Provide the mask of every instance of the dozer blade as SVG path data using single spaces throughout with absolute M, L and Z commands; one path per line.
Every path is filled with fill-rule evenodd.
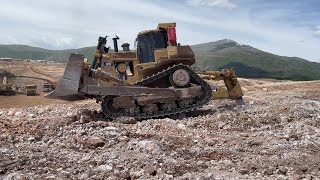
M 245 103 L 242 97 L 244 94 L 241 87 L 239 82 L 235 74 L 235 72 L 233 68 L 229 69 L 225 69 L 221 71 L 216 71 L 206 70 L 198 72 L 198 73 L 203 79 L 219 81 L 219 80 L 223 80 L 226 87 L 227 88 L 219 87 L 215 87 L 215 88 L 212 94 L 212 99 L 232 99 L 236 100 L 237 104 L 242 105 L 246 104 Z
M 44 96 L 47 98 L 55 99 L 72 100 L 77 100 L 84 99 L 84 97 L 80 95 L 78 91 L 80 83 L 81 73 L 83 65 L 84 57 L 83 55 L 77 54 L 71 54 L 69 58 L 69 60 L 65 69 L 63 77 L 58 83 L 54 91 L 53 91 L 48 94 Z

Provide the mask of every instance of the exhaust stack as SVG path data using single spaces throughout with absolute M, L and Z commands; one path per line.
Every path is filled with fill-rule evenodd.
M 119 50 L 118 49 L 118 45 L 117 40 L 121 39 L 116 35 L 115 36 L 117 37 L 113 38 L 114 48 L 114 52 L 118 52 Z

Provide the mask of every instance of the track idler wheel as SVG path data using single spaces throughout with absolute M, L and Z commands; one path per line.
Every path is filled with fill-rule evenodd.
M 186 71 L 188 70 L 183 69 L 179 69 L 177 70 L 171 74 L 170 78 L 170 82 L 172 86 L 179 88 L 188 87 L 190 83 L 190 76 L 188 72 Z

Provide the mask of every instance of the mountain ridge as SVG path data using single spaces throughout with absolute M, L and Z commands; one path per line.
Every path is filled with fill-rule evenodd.
M 320 79 L 320 63 L 315 62 L 311 62 L 302 58 L 294 57 L 281 56 L 260 50 L 249 45 L 239 44 L 238 42 L 228 39 L 223 39 L 221 40 L 193 45 L 191 47 L 196 55 L 196 61 L 195 68 L 206 69 L 220 69 L 234 67 L 238 76 L 240 77 L 257 78 L 270 78 L 296 80 L 315 80 Z M 17 44 L 10 45 L 0 45 L 0 57 L 7 58 L 30 59 L 62 62 L 66 62 L 71 53 L 77 53 L 85 55 L 90 60 L 92 59 L 95 46 L 71 49 L 59 50 L 51 50 L 43 48 Z
M 237 75 L 241 77 L 257 77 L 296 80 L 315 80 L 320 79 L 320 63 L 310 61 L 297 57 L 293 57 L 281 56 L 263 51 L 248 45 L 242 45 L 232 40 L 223 39 L 218 41 L 195 45 L 191 46 L 195 53 L 197 61 L 196 62 L 196 66 L 202 69 L 221 69 L 229 67 L 235 67 Z

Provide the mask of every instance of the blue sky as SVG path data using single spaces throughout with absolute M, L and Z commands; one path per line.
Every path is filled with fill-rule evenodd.
M 225 39 L 231 39 L 243 44 L 247 44 L 266 51 L 280 55 L 301 57 L 313 61 L 320 61 L 320 0 L 314 0 L 198 0 L 118 0 L 48 0 L 44 1 L 32 0 L 1 0 L 0 13 L 0 44 L 24 44 L 52 49 L 76 48 L 95 45 L 98 37 L 107 35 L 112 36 L 116 33 L 121 38 L 119 43 L 126 42 L 132 44 L 138 32 L 145 29 L 155 29 L 158 22 L 177 22 L 177 39 L 182 44 L 195 44 Z

